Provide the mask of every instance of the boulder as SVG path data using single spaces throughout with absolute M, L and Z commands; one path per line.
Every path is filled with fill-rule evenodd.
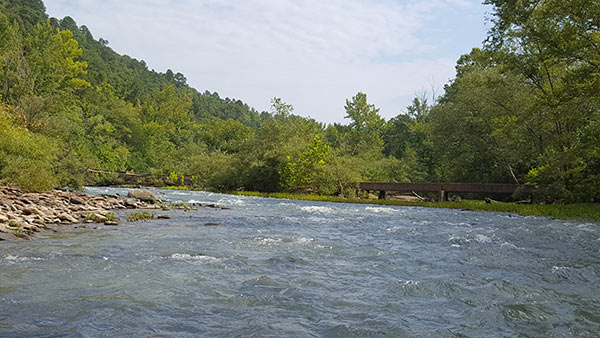
M 70 201 L 70 202 L 74 204 L 81 205 L 85 204 L 85 201 L 81 198 L 77 196 L 71 196 Z
M 22 209 L 23 214 L 26 215 L 39 215 L 41 214 L 39 210 L 37 208 L 28 206 Z
M 130 209 L 133 209 L 137 208 L 137 203 L 133 200 L 129 199 L 125 199 L 124 202 L 125 206 Z
M 133 198 L 146 202 L 152 202 L 157 201 L 156 197 L 155 196 L 152 192 L 148 191 L 140 190 L 131 190 L 127 193 L 129 198 Z
M 79 222 L 79 220 L 68 214 L 64 213 L 58 216 L 59 219 L 64 222 L 77 223 Z
M 158 214 L 157 219 L 171 219 L 171 217 L 167 215 L 159 215 Z

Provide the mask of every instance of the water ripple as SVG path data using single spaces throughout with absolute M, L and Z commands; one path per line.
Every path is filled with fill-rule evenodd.
M 571 336 L 594 337 L 600 330 L 600 225 L 504 214 L 407 207 L 369 206 L 269 199 L 189 191 L 153 190 L 164 199 L 227 206 L 232 210 L 220 211 L 204 209 L 174 215 L 173 220 L 127 224 L 108 230 L 87 230 L 50 236 L 36 242 L 0 242 L 0 336 L 247 337 L 420 337 Z M 90 192 L 126 195 L 126 189 L 90 188 Z M 222 224 L 217 227 L 203 227 L 207 222 Z

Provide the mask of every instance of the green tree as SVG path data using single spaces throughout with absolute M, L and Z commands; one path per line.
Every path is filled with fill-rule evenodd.
M 329 146 L 323 142 L 320 136 L 316 135 L 312 143 L 306 151 L 300 154 L 298 158 L 293 160 L 290 156 L 287 157 L 288 161 L 281 173 L 283 185 L 286 189 L 291 191 L 308 188 L 315 189 L 320 180 L 320 176 L 323 176 L 326 164 L 325 160 L 329 154 Z
M 345 117 L 351 120 L 350 127 L 351 129 L 347 137 L 346 143 L 350 154 L 357 155 L 367 153 L 376 154 L 380 154 L 383 148 L 383 141 L 381 134 L 385 121 L 378 115 L 379 109 L 373 105 L 367 103 L 367 95 L 359 92 L 350 100 L 346 100 L 345 110 L 347 114 Z
M 538 134 L 539 154 L 532 172 L 546 172 L 538 177 L 538 182 L 555 185 L 556 191 L 561 191 L 565 200 L 575 200 L 570 192 L 584 185 L 578 183 L 586 180 L 578 169 L 583 161 L 594 162 L 579 145 L 583 143 L 582 136 L 594 120 L 596 112 L 600 109 L 600 37 L 600 3 L 596 0 L 565 0 L 520 1 L 516 2 L 489 0 L 485 2 L 494 6 L 493 25 L 486 48 L 495 54 L 495 61 L 502 64 L 507 71 L 522 76 L 533 107 L 527 120 L 537 128 L 534 133 Z

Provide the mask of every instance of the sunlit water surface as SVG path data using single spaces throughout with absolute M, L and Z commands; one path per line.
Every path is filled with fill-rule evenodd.
M 126 211 L 116 213 L 121 217 L 121 226 L 65 230 L 31 242 L 0 242 L 0 336 L 12 336 L 251 337 L 465 337 L 527 336 L 544 337 L 595 337 L 600 330 L 600 226 L 595 223 L 581 223 L 505 214 L 436 209 L 323 203 L 233 196 L 211 193 L 155 190 L 161 198 L 172 202 L 215 203 L 231 210 L 201 208 L 197 211 L 169 211 L 172 220 L 126 223 Z M 125 189 L 89 188 L 89 193 L 127 194 Z M 214 222 L 220 226 L 204 226 Z

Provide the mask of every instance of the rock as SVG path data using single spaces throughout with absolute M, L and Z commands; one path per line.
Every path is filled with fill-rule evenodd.
M 160 206 L 156 204 L 144 204 L 138 208 L 141 208 L 139 209 L 155 210 L 162 209 L 161 206 Z
M 126 199 L 123 201 L 126 207 L 130 209 L 134 209 L 137 208 L 138 205 L 137 204 L 134 200 L 128 199 Z
M 38 228 L 34 226 L 28 225 L 29 226 L 24 226 L 23 229 L 26 230 L 33 232 L 39 232 Z
M 157 201 L 156 197 L 155 196 L 152 192 L 148 191 L 138 190 L 131 190 L 127 193 L 129 198 L 134 198 L 143 201 L 148 202 L 152 202 Z
M 9 219 L 8 216 L 4 215 L 5 214 L 0 213 L 0 223 L 8 223 Z
M 63 213 L 57 216 L 60 221 L 73 223 L 77 223 L 80 221 L 72 216 L 65 213 Z
M 119 224 L 118 221 L 114 220 L 108 220 L 104 222 L 104 225 L 113 226 L 117 226 Z
M 80 205 L 85 204 L 85 201 L 79 197 L 77 196 L 71 196 L 70 198 L 70 202 L 74 204 Z
M 167 215 L 159 215 L 158 214 L 157 219 L 171 219 L 171 217 Z
M 204 226 L 218 226 L 221 224 L 215 223 L 205 223 Z
M 40 197 L 36 194 L 31 194 L 27 195 L 28 200 L 33 203 L 36 204 L 40 202 Z
M 85 215 L 85 223 L 102 223 L 108 220 L 108 218 L 102 214 L 98 212 L 99 213 L 92 213 Z
M 40 215 L 40 211 L 36 208 L 31 206 L 27 206 L 22 209 L 23 214 L 26 215 Z
M 33 202 L 26 198 L 21 198 L 19 201 L 25 204 L 33 204 Z

